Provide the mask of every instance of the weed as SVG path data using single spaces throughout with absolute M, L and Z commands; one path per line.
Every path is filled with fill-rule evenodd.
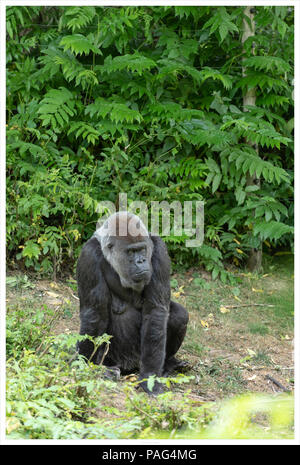
M 272 365 L 272 362 L 269 355 L 264 351 L 258 351 L 256 355 L 254 356 L 253 356 L 252 360 L 254 364 L 268 365 Z

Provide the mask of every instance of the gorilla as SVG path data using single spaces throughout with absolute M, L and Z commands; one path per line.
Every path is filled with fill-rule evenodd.
M 120 373 L 126 374 L 139 369 L 140 386 L 149 394 L 157 395 L 163 391 L 162 384 L 156 381 L 151 392 L 147 386 L 147 378 L 152 375 L 166 376 L 185 367 L 187 363 L 174 358 L 183 341 L 188 323 L 188 313 L 184 307 L 170 300 L 170 261 L 165 244 L 159 236 L 151 236 L 138 216 L 125 211 L 112 214 L 87 242 L 83 247 L 77 265 L 78 294 L 80 301 L 80 333 L 96 337 L 106 333 L 112 336 L 108 353 L 104 356 L 105 345 L 100 346 L 94 355 L 93 343 L 87 339 L 78 343 L 77 349 L 79 353 L 96 364 L 100 364 L 103 359 L 108 372 L 116 370 Z

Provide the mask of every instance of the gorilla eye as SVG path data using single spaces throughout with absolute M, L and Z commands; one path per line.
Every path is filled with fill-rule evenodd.
M 113 246 L 114 245 L 110 243 L 110 244 L 107 245 L 108 249 L 110 249 L 111 250 Z

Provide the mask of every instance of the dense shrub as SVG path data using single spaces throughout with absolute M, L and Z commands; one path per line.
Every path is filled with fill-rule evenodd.
M 242 43 L 244 7 L 152 7 L 82 7 L 20 6 L 7 8 L 7 232 L 9 260 L 17 259 L 43 273 L 56 272 L 65 264 L 73 264 L 81 245 L 94 231 L 97 218 L 96 207 L 100 200 L 117 201 L 118 192 L 127 192 L 129 201 L 142 200 L 150 205 L 151 200 L 205 200 L 205 247 L 192 249 L 184 248 L 184 239 L 173 236 L 166 238 L 171 253 L 179 264 L 203 263 L 216 276 L 226 279 L 223 259 L 241 265 L 251 249 L 259 247 L 263 240 L 266 247 L 292 247 L 293 219 L 293 7 L 255 7 L 255 36 Z M 243 94 L 255 88 L 256 105 L 243 108 Z M 250 182 L 254 175 L 259 183 Z

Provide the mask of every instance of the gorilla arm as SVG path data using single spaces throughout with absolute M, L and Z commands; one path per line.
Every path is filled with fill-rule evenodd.
M 108 323 L 109 293 L 108 288 L 102 273 L 101 267 L 102 255 L 97 239 L 91 238 L 83 248 L 77 266 L 78 293 L 80 300 L 80 318 L 81 322 L 80 331 L 81 335 L 87 334 L 95 337 L 101 335 L 106 331 Z M 78 343 L 78 349 L 80 354 L 85 356 L 89 361 L 94 349 L 94 345 L 90 340 L 85 340 Z M 104 349 L 102 345 L 94 355 L 91 360 L 96 364 L 100 362 Z
M 167 324 L 168 320 L 170 304 L 170 262 L 165 245 L 161 238 L 153 236 L 152 239 L 154 246 L 152 258 L 152 263 L 153 271 L 150 283 L 144 288 L 144 302 L 142 316 L 141 341 L 140 380 L 147 378 L 152 375 L 162 376 L 166 353 Z M 142 381 L 141 386 L 148 394 L 158 394 L 163 392 L 162 386 L 156 381 L 151 392 L 147 387 L 147 381 Z

